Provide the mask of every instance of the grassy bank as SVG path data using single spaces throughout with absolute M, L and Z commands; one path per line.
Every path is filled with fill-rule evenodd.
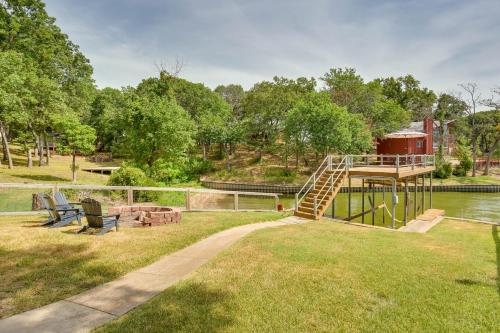
M 195 276 L 168 289 L 143 306 L 101 328 L 98 332 L 332 332 L 492 332 L 498 330 L 499 317 L 498 310 L 500 287 L 498 278 L 500 261 L 499 227 L 495 226 L 445 220 L 425 235 L 383 231 L 325 222 L 306 224 L 259 231 L 253 234 L 198 271 Z
M 234 213 L 213 212 L 208 213 L 183 213 L 182 223 L 150 228 L 121 228 L 119 232 L 113 232 L 101 237 L 74 234 L 80 228 L 76 225 L 58 229 L 48 229 L 39 225 L 41 218 L 27 217 L 0 217 L 0 274 L 2 282 L 0 286 L 0 317 L 4 317 L 53 302 L 119 277 L 130 271 L 149 264 L 163 255 L 173 252 L 216 232 L 235 226 L 281 218 L 283 214 L 273 213 Z

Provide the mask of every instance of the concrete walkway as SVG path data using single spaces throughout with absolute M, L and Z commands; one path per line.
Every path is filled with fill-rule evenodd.
M 138 270 L 127 274 L 120 278 L 66 299 L 4 319 L 0 321 L 0 333 L 41 333 L 86 332 L 126 313 L 159 293 L 190 274 L 222 251 L 253 231 L 270 227 L 276 227 L 291 224 L 303 223 L 307 221 L 296 217 L 289 217 L 276 221 L 251 224 L 236 227 L 220 232 L 172 254 L 166 256 L 154 263 Z
M 410 221 L 407 225 L 397 230 L 404 232 L 408 232 L 425 233 L 444 219 L 444 211 L 437 209 L 428 209 L 423 214 L 418 216 L 415 220 Z

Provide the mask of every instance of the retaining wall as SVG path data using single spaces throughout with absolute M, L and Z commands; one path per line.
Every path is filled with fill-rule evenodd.
M 303 185 L 282 185 L 262 184 L 240 183 L 236 183 L 212 181 L 201 181 L 203 186 L 212 189 L 231 191 L 246 191 L 266 193 L 296 194 L 301 189 Z M 500 193 L 500 185 L 433 185 L 433 192 L 471 192 L 494 193 Z M 361 187 L 351 187 L 352 192 L 361 192 Z M 342 187 L 340 192 L 344 193 L 348 193 L 348 187 Z M 381 192 L 383 188 L 379 186 L 375 188 L 375 192 Z M 429 191 L 429 187 L 426 183 L 426 191 Z M 390 191 L 390 187 L 386 187 L 386 191 Z M 409 184 L 409 188 L 411 189 L 414 187 Z M 398 191 L 401 191 L 401 187 L 398 186 Z M 420 186 L 417 191 L 421 191 Z

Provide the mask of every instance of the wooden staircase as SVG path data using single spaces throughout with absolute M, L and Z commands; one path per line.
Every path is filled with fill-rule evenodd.
M 294 214 L 296 216 L 316 220 L 320 219 L 327 208 L 332 202 L 335 197 L 340 190 L 344 181 L 348 177 L 348 172 L 346 168 L 340 164 L 335 168 L 331 166 L 331 160 L 328 161 L 327 167 L 321 170 L 321 165 L 312 177 L 312 182 L 304 184 L 305 191 Z

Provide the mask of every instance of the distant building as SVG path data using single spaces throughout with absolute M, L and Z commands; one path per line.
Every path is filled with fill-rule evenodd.
M 419 155 L 425 154 L 430 155 L 434 154 L 434 128 L 433 120 L 430 118 L 426 118 L 420 122 L 412 122 L 410 127 L 388 134 L 382 138 L 377 140 L 377 154 L 392 155 L 410 155 L 414 154 Z

